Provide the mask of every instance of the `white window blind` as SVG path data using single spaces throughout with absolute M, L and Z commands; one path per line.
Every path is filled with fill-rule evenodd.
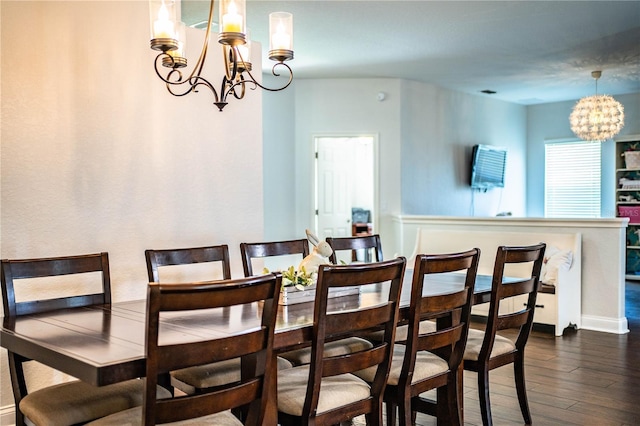
M 562 142 L 546 143 L 545 148 L 545 217 L 580 217 L 589 218 L 600 217 L 601 207 L 601 142 L 576 141 L 574 142 Z

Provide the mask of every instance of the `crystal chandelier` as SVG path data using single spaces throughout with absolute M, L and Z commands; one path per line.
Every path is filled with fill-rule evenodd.
M 613 137 L 618 134 L 624 125 L 624 110 L 622 105 L 609 95 L 597 95 L 597 81 L 601 76 L 601 71 L 593 71 L 591 74 L 596 81 L 596 94 L 581 99 L 576 103 L 570 116 L 570 120 L 571 130 L 579 137 L 584 140 L 602 142 Z
M 284 67 L 290 76 L 284 86 L 277 88 L 269 88 L 257 82 L 251 73 L 252 67 L 250 61 L 250 40 L 248 40 L 246 26 L 245 0 L 221 0 L 219 8 L 219 28 L 218 41 L 222 46 L 225 72 L 218 91 L 211 82 L 201 75 L 205 64 L 214 14 L 214 0 L 210 0 L 210 7 L 205 37 L 200 56 L 189 76 L 183 76 L 181 69 L 187 67 L 187 59 L 184 55 L 185 49 L 185 25 L 176 19 L 179 2 L 172 0 L 150 0 L 151 39 L 150 44 L 151 49 L 159 51 L 154 63 L 156 74 L 166 85 L 168 91 L 175 96 L 183 96 L 196 91 L 202 86 L 206 87 L 213 93 L 215 105 L 222 111 L 230 95 L 239 100 L 244 97 L 247 86 L 251 89 L 261 88 L 270 91 L 280 91 L 289 86 L 293 77 L 292 69 L 284 62 L 293 59 L 292 14 L 285 12 L 274 12 L 269 15 L 270 30 L 270 43 L 269 58 L 277 63 L 272 67 L 272 74 L 278 77 L 277 67 Z M 165 75 L 160 71 L 164 68 L 169 68 Z

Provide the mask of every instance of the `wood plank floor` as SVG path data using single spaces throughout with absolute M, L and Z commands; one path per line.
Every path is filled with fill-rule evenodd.
M 548 333 L 532 332 L 526 351 L 526 380 L 530 407 L 534 425 L 592 425 L 596 426 L 617 425 L 633 426 L 640 425 L 640 282 L 628 282 L 626 294 L 626 314 L 629 322 L 630 334 L 618 335 L 582 330 L 557 338 Z M 523 424 L 515 391 L 512 366 L 506 366 L 490 372 L 490 387 L 493 419 L 495 426 Z M 475 373 L 465 372 L 464 385 L 465 425 L 481 425 Z M 421 426 L 436 425 L 435 420 L 429 416 L 419 415 L 416 423 Z

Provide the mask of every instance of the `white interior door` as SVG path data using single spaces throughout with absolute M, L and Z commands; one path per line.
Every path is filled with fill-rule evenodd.
M 317 229 L 319 238 L 325 238 L 330 236 L 338 237 L 351 235 L 351 201 L 350 197 L 351 179 L 349 169 L 352 147 L 342 138 L 317 138 L 317 173 L 316 177 L 317 187 Z
M 375 149 L 373 136 L 346 136 L 338 137 L 332 136 L 315 137 L 316 151 L 316 168 L 315 185 L 316 207 L 316 231 L 319 238 L 352 236 L 352 206 L 371 211 L 370 222 L 375 225 Z

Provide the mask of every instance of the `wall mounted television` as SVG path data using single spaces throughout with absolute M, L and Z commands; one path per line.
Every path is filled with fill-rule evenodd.
M 471 175 L 470 184 L 472 189 L 485 190 L 497 187 L 504 188 L 504 183 L 506 160 L 507 151 L 506 148 L 479 144 L 473 147 L 471 166 Z

